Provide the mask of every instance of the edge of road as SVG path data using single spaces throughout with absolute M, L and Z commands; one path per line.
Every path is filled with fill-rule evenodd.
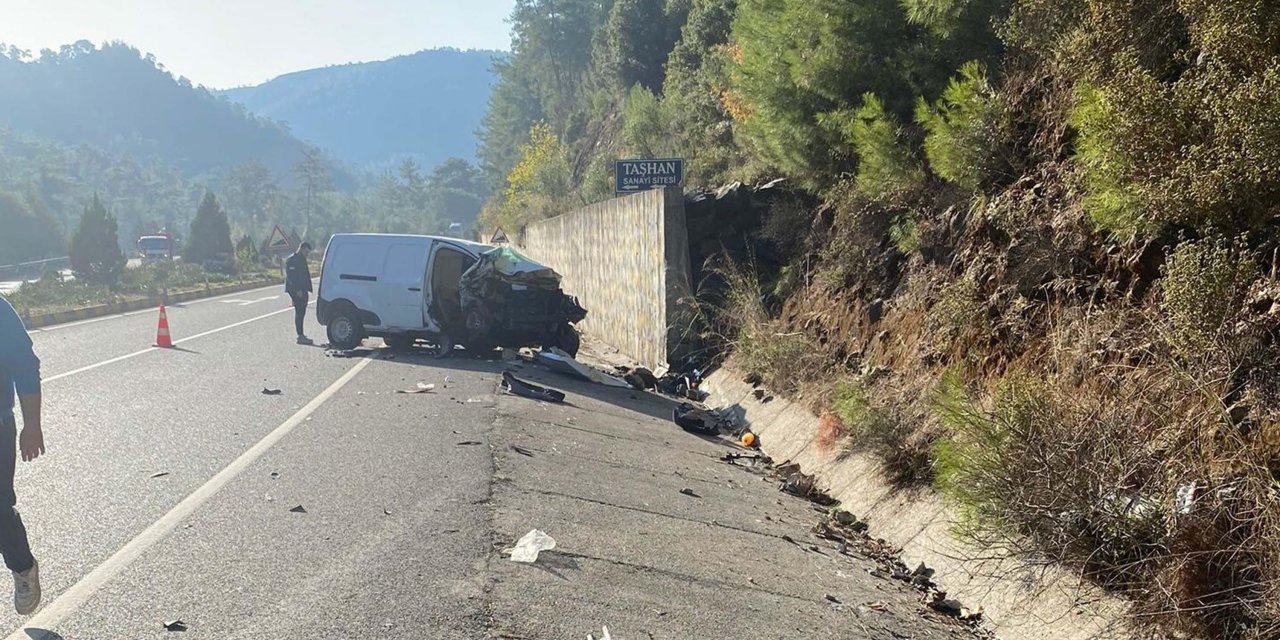
M 53 313 L 41 314 L 30 316 L 20 315 L 27 330 L 38 329 L 69 322 L 85 320 L 159 307 L 162 301 L 160 295 L 76 308 Z M 271 279 L 217 286 L 210 286 L 168 294 L 166 304 L 171 304 L 238 293 L 283 284 L 283 279 L 273 278 Z
M 1060 566 L 1028 568 L 1028 563 L 993 549 L 975 549 L 950 534 L 955 519 L 940 497 L 931 491 L 905 493 L 895 490 L 882 476 L 879 460 L 869 454 L 853 452 L 845 456 L 826 455 L 815 447 L 819 418 L 803 406 L 780 398 L 764 403 L 754 397 L 755 387 L 743 381 L 743 373 L 723 368 L 708 377 L 709 406 L 733 407 L 743 417 L 760 439 L 762 451 L 775 459 L 795 462 L 846 509 L 868 523 L 876 534 L 902 550 L 902 558 L 910 567 L 920 563 L 936 571 L 935 581 L 952 597 L 984 611 L 987 628 L 1008 640 L 1080 640 L 1099 637 L 1125 636 L 1125 603 L 1080 580 L 1079 576 Z

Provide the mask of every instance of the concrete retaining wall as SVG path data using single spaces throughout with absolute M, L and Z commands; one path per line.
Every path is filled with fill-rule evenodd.
M 818 484 L 847 509 L 869 524 L 871 534 L 903 549 L 903 560 L 912 567 L 921 562 L 936 571 L 935 581 L 953 597 L 972 609 L 983 608 L 988 625 L 1002 640 L 1072 640 L 1121 639 L 1135 637 L 1126 620 L 1124 603 L 1081 581 L 1079 577 L 1052 563 L 1035 564 L 1010 557 L 997 549 L 974 548 L 955 539 L 950 533 L 954 520 L 939 496 L 927 489 L 911 492 L 896 491 L 881 475 L 878 460 L 869 455 L 855 454 L 844 456 L 819 452 L 814 445 L 818 419 L 804 408 L 780 399 L 763 404 L 752 398 L 753 388 L 730 370 L 720 370 L 709 379 L 711 406 L 738 407 L 760 438 L 763 450 L 776 461 L 788 460 L 800 464 L 803 472 L 817 476 Z
M 662 369 L 679 344 L 683 328 L 689 323 L 684 304 L 691 290 L 688 237 L 686 229 L 683 194 L 678 190 L 663 189 L 639 193 L 589 206 L 578 211 L 530 225 L 521 237 L 520 248 L 534 259 L 553 267 L 564 277 L 564 290 L 578 297 L 589 314 L 579 328 L 619 349 L 623 354 L 652 369 Z

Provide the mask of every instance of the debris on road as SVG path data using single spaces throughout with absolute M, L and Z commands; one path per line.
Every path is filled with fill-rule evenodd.
M 264 388 L 261 392 L 262 395 L 275 396 L 282 395 L 283 391 L 280 389 Z
M 542 530 L 534 529 L 521 538 L 510 552 L 510 559 L 515 562 L 531 564 L 537 561 L 540 553 L 556 548 L 556 541 Z
M 689 488 L 683 488 L 678 492 L 684 495 L 696 498 L 700 498 L 702 497 Z
M 166 471 L 162 471 L 154 473 L 149 476 L 151 478 L 158 478 L 170 475 L 170 472 Z
M 739 460 L 745 460 L 757 463 L 769 464 L 773 461 L 769 457 L 761 454 L 743 454 L 730 452 L 720 458 L 720 461 L 732 465 L 737 465 Z
M 483 444 L 479 441 L 465 441 L 457 443 L 457 446 L 475 446 Z
M 565 352 L 557 348 L 541 350 L 535 357 L 535 361 L 558 373 L 582 379 L 606 386 L 618 388 L 631 388 L 632 385 L 625 380 L 605 373 L 584 365 Z
M 607 626 L 602 627 L 602 635 L 599 640 L 612 640 L 612 637 Z M 589 633 L 587 636 L 587 640 L 597 640 L 593 634 Z
M 622 378 L 630 384 L 633 389 L 640 391 L 655 390 L 659 379 L 649 369 L 642 367 L 638 367 L 634 369 L 622 369 L 618 372 L 623 373 Z
M 171 632 L 184 632 L 188 630 L 188 626 L 183 620 L 170 620 L 162 623 L 164 629 Z
M 275 480 L 280 478 L 281 474 L 277 471 L 273 471 L 270 475 L 271 479 Z
M 670 371 L 656 381 L 656 390 L 664 395 L 702 402 L 710 395 L 702 388 L 705 382 L 701 368 L 693 361 L 685 361 L 683 369 Z
M 527 457 L 534 457 L 533 452 L 518 446 L 514 445 L 510 445 L 511 450 L 520 455 Z
M 752 448 L 758 446 L 758 438 L 754 433 L 747 431 L 741 436 L 740 441 L 741 445 L 748 448 Z
M 365 357 L 374 353 L 370 348 L 342 349 L 330 348 L 325 351 L 325 357 L 340 358 L 352 358 Z
M 435 384 L 428 384 L 419 382 L 415 389 L 405 390 L 397 390 L 396 394 L 425 394 L 434 392 L 435 388 Z
M 502 389 L 511 394 L 536 400 L 553 403 L 563 403 L 566 397 L 564 393 L 525 382 L 516 378 L 509 372 L 503 372 Z
M 303 505 L 298 505 L 288 510 L 292 513 L 307 513 L 307 511 Z
M 825 594 L 825 599 L 830 602 L 836 604 L 841 604 L 840 600 L 836 596 L 832 594 Z

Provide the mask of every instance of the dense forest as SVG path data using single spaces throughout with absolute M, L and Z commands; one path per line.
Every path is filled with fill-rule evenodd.
M 503 55 L 499 52 L 435 49 L 376 62 L 341 65 L 290 73 L 258 86 L 233 89 L 220 93 L 259 116 L 286 123 L 293 134 L 351 163 L 391 169 L 401 160 L 412 157 L 420 166 L 435 167 L 450 158 L 474 159 L 475 137 L 493 82 L 492 63 Z
M 490 190 L 480 171 L 464 158 L 443 158 L 435 165 L 422 165 L 410 156 L 380 170 L 358 169 L 346 159 L 321 150 L 294 137 L 286 126 L 249 113 L 245 108 L 166 72 L 157 61 L 124 44 L 94 45 L 82 42 L 58 50 L 33 54 L 0 46 L 0 95 L 24 97 L 20 100 L 0 100 L 0 227 L 34 230 L 19 242 L 0 242 L 0 265 L 66 255 L 68 237 L 95 196 L 117 220 L 121 246 L 128 250 L 139 235 L 166 230 L 184 237 L 207 190 L 216 193 L 228 215 L 236 242 L 247 236 L 254 244 L 263 242 L 276 223 L 321 245 L 335 231 L 445 232 L 454 221 L 469 230 Z M 380 112 L 351 114 L 353 120 L 372 121 Z M 453 131 L 465 123 L 434 124 Z
M 985 547 L 1013 548 L 1060 562 L 1133 601 L 1136 625 L 1153 637 L 1275 638 L 1280 631 L 1280 376 L 1280 258 L 1280 3 L 1248 0 L 516 0 L 511 57 L 503 61 L 481 134 L 480 158 L 496 193 L 483 219 L 511 228 L 611 195 L 611 163 L 622 156 L 688 157 L 689 188 L 784 178 L 794 196 L 775 201 L 755 245 L 779 257 L 784 267 L 753 273 L 750 260 L 710 271 L 728 291 L 700 335 L 722 335 L 738 366 L 761 372 L 771 388 L 805 401 L 824 415 L 818 441 L 834 451 L 861 449 L 882 457 L 886 477 L 908 490 L 931 484 L 956 508 L 959 532 Z

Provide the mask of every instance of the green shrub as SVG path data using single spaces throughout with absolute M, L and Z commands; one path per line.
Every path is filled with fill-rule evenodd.
M 921 244 L 919 225 L 914 216 L 910 214 L 905 214 L 896 218 L 889 230 L 890 239 L 898 250 L 904 254 L 909 255 L 919 251 Z
M 923 147 L 932 170 L 944 179 L 970 190 L 977 190 L 1000 170 L 999 149 L 1002 143 L 999 132 L 1000 110 L 995 93 L 988 81 L 986 72 L 978 62 L 970 62 L 961 67 L 959 76 L 952 79 L 939 100 L 931 104 L 921 99 L 916 108 L 916 120 L 926 131 Z
M 935 446 L 936 486 L 957 513 L 956 533 L 980 543 L 1017 545 L 1025 537 L 1055 558 L 1084 565 L 1096 579 L 1117 584 L 1148 569 L 1136 564 L 1160 551 L 1166 529 L 1158 489 L 1140 484 L 1153 476 L 1160 464 L 1145 450 L 1149 439 L 1166 418 L 1162 402 L 1144 402 L 1143 390 L 1129 395 L 1103 397 L 1074 388 L 1061 389 L 1036 378 L 1013 376 L 1003 379 L 989 409 L 982 408 L 970 395 L 957 375 L 948 375 L 932 400 L 932 409 L 949 433 Z
M 846 135 L 854 147 L 859 160 L 855 185 L 858 191 L 868 197 L 891 200 L 918 189 L 924 183 L 925 175 L 919 161 L 910 151 L 910 143 L 905 139 L 901 125 L 895 116 L 885 110 L 883 103 L 873 94 L 865 94 L 861 105 L 844 126 Z
M 1168 326 L 1168 339 L 1175 355 L 1197 362 L 1217 350 L 1225 326 L 1239 311 L 1249 286 L 1258 273 L 1257 264 L 1248 256 L 1243 237 L 1233 243 L 1221 238 L 1184 242 L 1175 248 L 1163 267 L 1161 308 Z

